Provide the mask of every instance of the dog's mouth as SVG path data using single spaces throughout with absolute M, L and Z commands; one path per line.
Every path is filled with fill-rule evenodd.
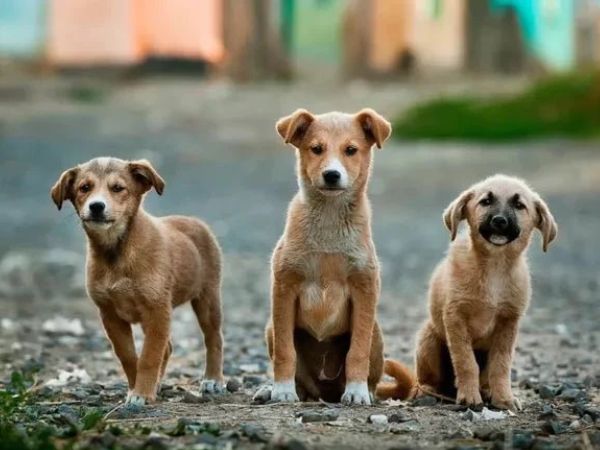
M 345 191 L 347 189 L 340 187 L 322 187 L 317 190 L 324 195 L 329 196 L 334 196 L 339 195 Z
M 508 244 L 510 241 L 508 237 L 503 235 L 493 234 L 486 239 L 491 243 L 497 246 L 502 246 Z
M 514 229 L 508 230 L 504 233 L 500 233 L 485 229 L 480 229 L 480 235 L 488 242 L 494 245 L 494 246 L 501 247 L 509 244 L 518 238 L 520 234 L 520 230 Z
M 115 219 L 103 218 L 82 218 L 82 222 L 86 225 L 109 225 L 115 223 Z

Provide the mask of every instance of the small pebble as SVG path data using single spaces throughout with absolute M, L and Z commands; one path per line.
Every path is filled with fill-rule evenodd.
M 426 395 L 425 396 L 421 396 L 412 401 L 412 405 L 415 406 L 432 406 L 437 405 L 438 401 L 435 397 Z
M 183 403 L 193 404 L 197 404 L 209 402 L 207 401 L 209 400 L 201 395 L 194 393 L 190 391 L 185 391 L 182 399 Z
M 267 445 L 267 449 L 272 450 L 307 450 L 306 445 L 297 439 L 293 438 L 289 438 L 282 434 L 275 434 Z
M 334 421 L 338 419 L 339 415 L 339 411 L 334 409 L 327 409 L 325 410 L 314 410 L 304 411 L 297 414 L 297 417 L 300 417 L 302 423 L 327 422 Z
M 406 417 L 404 414 L 397 412 L 392 414 L 388 417 L 388 418 L 389 423 L 400 423 L 408 421 L 412 419 Z
M 558 388 L 548 385 L 540 385 L 538 389 L 538 393 L 541 398 L 544 399 L 552 399 L 557 395 L 558 389 Z
M 580 400 L 585 399 L 586 395 L 584 391 L 577 389 L 573 388 L 569 388 L 562 391 L 557 397 L 559 399 L 565 401 L 572 402 Z
M 558 417 L 551 405 L 545 404 L 542 409 L 541 413 L 538 416 L 538 420 L 540 420 L 557 419 Z
M 237 378 L 233 377 L 228 380 L 226 387 L 227 391 L 233 393 L 239 391 L 242 386 L 241 382 Z
M 256 442 L 265 443 L 269 441 L 266 430 L 262 425 L 256 424 L 243 424 L 241 427 L 241 431 L 243 435 L 249 438 L 251 442 Z
M 382 414 L 373 414 L 368 417 L 368 423 L 371 423 L 375 425 L 387 425 L 388 423 L 388 418 L 386 415 Z
M 260 387 L 254 395 L 252 399 L 252 404 L 265 404 L 271 400 L 271 396 L 272 388 L 270 385 L 265 385 Z
M 545 422 L 544 422 L 541 427 L 544 432 L 554 435 L 563 433 L 566 431 L 566 427 L 560 422 L 556 420 L 549 420 Z

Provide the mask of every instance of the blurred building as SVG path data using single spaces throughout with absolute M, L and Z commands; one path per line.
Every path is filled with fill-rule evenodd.
M 214 0 L 113 0 L 50 0 L 49 17 L 48 57 L 50 62 L 58 65 L 131 64 L 138 62 L 148 56 L 173 57 L 204 60 L 213 63 L 218 62 L 223 56 L 220 0 Z
M 213 63 L 219 62 L 224 54 L 222 31 L 221 0 L 0 0 L 0 56 L 43 57 L 52 65 L 62 66 L 128 65 L 137 63 L 149 56 L 198 59 Z
M 362 42 L 362 53 L 349 49 L 346 53 L 351 60 L 346 66 L 355 66 L 364 60 L 367 66 L 362 73 L 388 73 L 401 67 L 409 68 L 413 66 L 424 71 L 439 70 L 471 70 L 481 72 L 522 72 L 533 68 L 551 71 L 563 71 L 571 69 L 582 63 L 597 65 L 600 61 L 598 49 L 600 44 L 600 0 L 370 0 L 361 2 L 351 2 L 349 22 L 363 25 L 347 27 L 343 41 L 349 47 L 355 48 L 357 40 Z M 401 65 L 397 61 L 406 61 L 406 55 L 410 55 L 414 65 Z M 356 37 L 356 32 L 365 34 L 360 38 Z
M 315 66 L 339 68 L 346 77 L 388 77 L 414 70 L 425 72 L 446 71 L 510 72 L 515 73 L 531 70 L 565 71 L 581 65 L 597 65 L 600 61 L 600 0 L 202 0 L 0 0 L 0 57 L 43 58 L 52 66 L 136 65 L 149 57 L 181 58 L 204 61 L 236 79 L 254 79 L 269 76 L 288 76 L 292 68 L 309 76 Z
M 0 0 L 0 56 L 4 56 L 22 58 L 31 58 L 43 54 L 46 36 L 47 16 L 47 9 L 46 2 L 38 0 Z

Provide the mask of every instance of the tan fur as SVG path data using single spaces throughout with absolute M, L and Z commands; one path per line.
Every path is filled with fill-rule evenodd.
M 299 399 L 318 398 L 349 403 L 366 403 L 365 398 L 348 392 L 348 383 L 365 383 L 371 395 L 381 377 L 383 365 L 383 342 L 375 314 L 380 287 L 379 266 L 371 234 L 371 213 L 366 191 L 371 165 L 373 144 L 379 147 L 390 136 L 391 128 L 388 122 L 372 110 L 366 109 L 354 115 L 338 113 L 314 115 L 305 110 L 299 110 L 278 122 L 276 127 L 284 142 L 293 144 L 296 149 L 299 191 L 290 204 L 284 233 L 275 249 L 272 260 L 272 315 L 266 331 L 269 353 L 273 361 L 275 384 L 294 380 Z M 330 164 L 336 164 L 344 172 L 345 188 L 334 193 L 322 189 L 322 173 Z M 357 150 L 352 156 L 346 153 L 349 145 Z M 320 147 L 321 153 L 315 155 L 314 147 Z
M 556 236 L 557 228 L 553 217 L 543 200 L 522 181 L 511 177 L 496 175 L 470 187 L 449 205 L 443 216 L 444 222 L 450 231 L 452 240 L 456 238 L 459 224 L 463 220 L 467 221 L 470 233 L 459 237 L 453 242 L 446 257 L 434 271 L 430 284 L 429 297 L 430 317 L 419 333 L 416 351 L 417 382 L 422 391 L 456 396 L 456 402 L 471 405 L 481 404 L 484 398 L 489 399 L 494 407 L 515 409 L 521 406 L 511 391 L 510 370 L 520 319 L 527 309 L 531 294 L 529 271 L 525 255 L 534 228 L 541 230 L 544 251 Z M 521 231 L 517 239 L 502 246 L 496 246 L 486 240 L 479 231 L 479 226 L 484 219 L 487 207 L 479 202 L 489 193 L 503 205 L 518 195 L 524 209 L 515 210 Z
M 145 212 L 141 206 L 144 194 L 153 187 L 160 195 L 164 187 L 164 181 L 147 161 L 125 161 L 114 158 L 98 158 L 65 171 L 50 193 L 59 210 L 65 200 L 71 201 L 82 221 L 88 240 L 86 285 L 88 293 L 98 308 L 106 332 L 127 376 L 132 398 L 142 402 L 155 399 L 159 381 L 164 373 L 172 348 L 170 340 L 171 309 L 190 300 L 204 334 L 207 356 L 205 378 L 222 383 L 222 349 L 220 292 L 221 254 L 215 237 L 204 223 L 195 218 L 179 216 L 156 218 Z M 102 198 L 106 203 L 108 224 L 97 224 L 89 220 L 86 204 L 90 198 Z M 146 337 L 140 356 L 136 356 L 131 325 L 139 322 Z
M 384 363 L 384 373 L 394 378 L 394 382 L 382 382 L 377 385 L 376 392 L 378 398 L 383 399 L 406 399 L 414 395 L 414 390 L 416 382 L 414 374 L 404 365 L 396 361 L 387 358 Z

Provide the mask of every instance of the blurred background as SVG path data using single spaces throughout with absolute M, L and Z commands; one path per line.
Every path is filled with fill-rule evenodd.
M 309 76 L 318 64 L 326 72 L 332 69 L 341 77 L 387 78 L 416 71 L 426 73 L 442 70 L 460 72 L 465 70 L 516 74 L 540 70 L 567 70 L 597 64 L 600 57 L 599 30 L 599 5 L 597 0 L 485 0 L 474 2 L 462 0 L 242 0 L 171 0 L 1 0 L 0 5 L 0 53 L 3 58 L 27 61 L 49 70 L 70 68 L 111 67 L 131 68 L 155 60 L 182 60 L 209 73 L 244 80 L 272 77 L 289 78 L 295 75 Z
M 535 365 L 526 353 L 519 354 L 519 376 L 581 376 L 598 371 L 600 252 L 600 75 L 600 0 L 0 0 L 0 344 L 0 358 L 10 367 L 29 357 L 63 361 L 66 349 L 71 356 L 95 348 L 78 339 L 57 343 L 33 330 L 57 317 L 82 321 L 84 336 L 108 350 L 83 284 L 85 238 L 71 207 L 56 211 L 48 191 L 63 170 L 97 156 L 150 159 L 168 183 L 163 197 L 148 193 L 145 207 L 156 215 L 175 213 L 201 216 L 214 228 L 223 248 L 226 263 L 223 293 L 229 374 L 252 367 L 262 374 L 268 369 L 261 331 L 268 317 L 269 255 L 283 228 L 286 206 L 296 189 L 293 150 L 283 145 L 274 130 L 274 121 L 301 106 L 317 113 L 335 110 L 353 112 L 369 105 L 393 122 L 395 133 L 382 151 L 376 151 L 370 190 L 374 214 L 374 234 L 383 268 L 383 288 L 380 309 L 388 352 L 409 361 L 415 329 L 426 314 L 427 279 L 448 245 L 448 234 L 441 222 L 442 209 L 466 186 L 488 175 L 503 172 L 524 177 L 547 200 L 559 223 L 559 239 L 544 255 L 536 235 L 531 249 L 534 290 L 533 306 L 524 323 L 522 342 L 537 342 Z M 177 313 L 176 354 L 184 366 L 203 360 L 197 327 L 187 307 Z M 94 357 L 85 362 L 89 372 L 117 368 L 110 354 L 94 369 Z

